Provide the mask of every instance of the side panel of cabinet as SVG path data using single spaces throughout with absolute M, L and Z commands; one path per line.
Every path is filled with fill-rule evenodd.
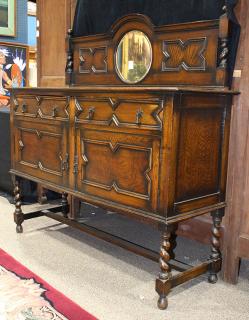
M 230 115 L 230 111 L 228 98 L 222 95 L 211 96 L 205 95 L 190 95 L 182 95 L 181 103 L 179 107 L 176 111 L 179 115 L 178 145 L 177 149 L 176 172 L 175 202 L 173 215 L 183 213 L 200 208 L 217 204 L 225 201 L 225 191 L 227 166 L 228 144 Z
M 157 208 L 158 179 L 159 173 L 159 161 L 160 139 L 156 137 L 145 136 L 136 134 L 127 134 L 122 132 L 94 130 L 84 128 L 84 126 L 79 125 L 77 132 L 77 153 L 79 168 L 77 183 L 77 189 L 81 192 L 125 205 L 137 208 L 155 212 Z

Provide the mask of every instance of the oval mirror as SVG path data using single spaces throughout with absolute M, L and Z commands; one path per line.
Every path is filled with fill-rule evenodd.
M 136 83 L 142 80 L 146 76 L 150 69 L 152 61 L 152 47 L 150 41 L 146 35 L 142 32 L 137 30 L 132 30 L 124 35 L 119 44 L 117 48 L 116 55 L 116 66 L 117 72 L 119 76 L 124 82 L 129 83 Z

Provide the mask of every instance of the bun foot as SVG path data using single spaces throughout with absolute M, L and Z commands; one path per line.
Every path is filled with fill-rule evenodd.
M 218 281 L 218 278 L 216 274 L 210 274 L 208 277 L 208 282 L 214 284 Z
M 158 300 L 158 303 L 157 304 L 159 309 L 163 310 L 167 309 L 168 305 L 168 301 L 166 296 L 160 296 Z
M 23 233 L 23 229 L 22 225 L 17 225 L 16 228 L 16 232 L 19 233 Z

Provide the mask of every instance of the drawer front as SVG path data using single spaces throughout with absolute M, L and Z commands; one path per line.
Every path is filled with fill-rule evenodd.
M 76 122 L 81 123 L 89 123 L 99 125 L 123 127 L 139 128 L 153 130 L 161 130 L 162 126 L 162 114 L 163 104 L 161 100 L 157 99 L 148 99 L 144 100 L 140 99 L 133 100 L 112 98 L 95 98 L 91 99 L 83 98 L 75 98 L 76 118 Z
M 62 121 L 69 121 L 69 115 L 68 111 L 69 105 L 69 98 L 67 97 L 36 96 L 30 95 L 24 96 L 26 95 L 18 95 L 13 99 L 14 111 L 14 115 L 17 116 L 45 119 L 50 119 Z
M 68 183 L 67 181 L 69 159 L 67 135 L 67 129 L 62 126 L 46 125 L 38 122 L 22 121 L 15 121 L 14 136 L 14 155 L 12 153 L 14 169 L 21 172 L 46 181 L 66 186 Z
M 158 176 L 159 162 L 160 139 L 156 137 L 137 135 L 128 135 L 123 133 L 99 131 L 86 129 L 82 125 L 82 128 L 77 129 L 77 156 L 78 164 L 77 187 L 79 191 L 129 206 L 156 212 L 157 208 Z

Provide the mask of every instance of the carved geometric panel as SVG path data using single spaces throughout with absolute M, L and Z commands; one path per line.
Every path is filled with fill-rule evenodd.
M 79 71 L 81 73 L 92 73 L 90 72 L 97 73 L 106 73 L 107 71 L 107 47 L 99 47 L 97 48 L 80 48 L 79 51 L 79 60 L 80 58 Z
M 18 128 L 19 132 L 19 139 L 18 143 L 20 152 L 19 163 L 25 166 L 29 167 L 58 176 L 62 176 L 62 161 L 63 161 L 61 153 L 62 135 L 60 134 L 33 129 L 23 128 Z
M 62 121 L 67 121 L 69 118 L 69 114 L 68 110 L 69 106 L 69 97 L 55 97 L 27 96 L 23 96 L 13 97 L 14 106 L 15 110 L 15 115 L 35 118 L 48 119 L 52 119 Z
M 186 41 L 182 41 L 181 39 L 173 40 L 163 40 L 163 53 L 165 57 L 164 61 L 162 63 L 162 72 L 169 71 L 179 71 L 183 69 L 187 71 L 206 71 L 206 60 L 204 56 L 207 46 L 207 37 L 202 37 L 204 38 L 189 39 Z
M 75 99 L 76 115 L 76 122 L 87 123 L 110 126 L 123 127 L 143 128 L 160 130 L 162 127 L 161 113 L 163 110 L 163 100 L 144 100 L 140 99 L 128 100 L 108 97 L 110 98 L 106 98 L 84 99 L 86 98 Z
M 150 172 L 152 169 L 152 148 L 122 143 L 117 142 L 119 141 L 101 141 L 99 140 L 81 139 L 82 161 L 82 183 L 86 184 L 109 191 L 114 190 L 119 194 L 127 195 L 141 199 L 149 200 L 151 193 L 151 183 Z M 98 157 L 98 161 L 96 161 L 96 154 Z

